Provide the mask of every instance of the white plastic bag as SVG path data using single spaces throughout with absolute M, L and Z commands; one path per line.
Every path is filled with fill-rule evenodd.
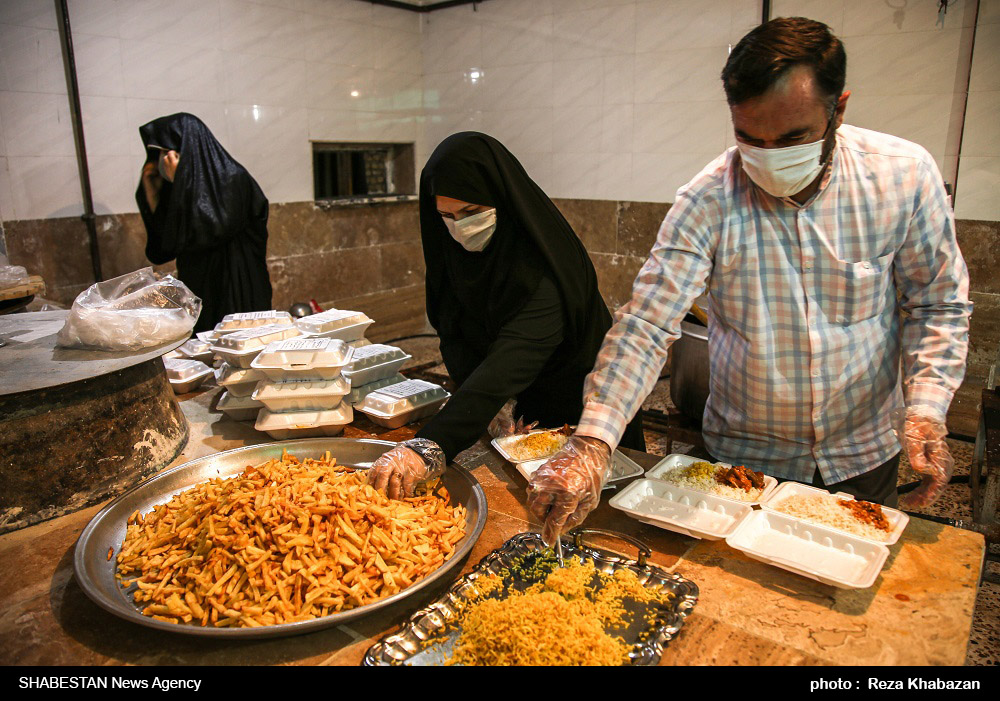
M 58 334 L 57 345 L 65 347 L 93 348 L 111 351 L 134 350 L 158 345 L 188 336 L 194 326 L 201 311 L 202 303 L 182 282 L 169 275 L 159 276 L 149 267 L 109 280 L 95 284 L 80 294 L 73 303 L 68 320 Z
M 0 265 L 0 288 L 12 287 L 28 281 L 29 277 L 24 267 L 20 266 L 4 265 Z

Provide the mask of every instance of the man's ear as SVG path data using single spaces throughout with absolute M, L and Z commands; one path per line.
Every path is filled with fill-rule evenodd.
M 834 129 L 838 128 L 842 125 L 847 102 L 851 94 L 851 91 L 845 91 L 838 99 L 835 111 L 835 124 Z

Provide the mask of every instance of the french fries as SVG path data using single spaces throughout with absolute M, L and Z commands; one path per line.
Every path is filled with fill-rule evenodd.
M 338 466 L 328 453 L 320 460 L 299 460 L 287 454 L 228 479 L 215 479 L 178 494 L 146 515 L 132 513 L 117 561 L 117 577 L 127 586 L 138 585 L 133 597 L 146 615 L 162 621 L 220 627 L 252 627 L 309 620 L 377 601 L 399 592 L 434 571 L 454 553 L 455 545 L 465 534 L 465 507 L 449 507 L 445 488 L 402 500 L 391 500 L 365 483 L 365 472 Z

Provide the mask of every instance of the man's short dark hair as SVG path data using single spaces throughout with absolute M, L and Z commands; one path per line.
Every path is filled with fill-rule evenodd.
M 843 91 L 846 77 L 846 56 L 842 42 L 823 23 L 801 17 L 775 18 L 760 25 L 744 36 L 732 50 L 721 75 L 729 105 L 734 105 L 765 93 L 793 67 L 803 65 L 813 67 L 818 88 L 824 100 L 834 104 Z

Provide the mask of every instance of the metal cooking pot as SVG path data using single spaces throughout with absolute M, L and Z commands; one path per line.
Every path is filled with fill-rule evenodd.
M 689 321 L 694 318 L 690 316 L 681 323 L 681 336 L 671 347 L 670 397 L 677 409 L 685 416 L 700 423 L 709 393 L 709 359 L 707 333 L 707 328 L 696 322 Z

